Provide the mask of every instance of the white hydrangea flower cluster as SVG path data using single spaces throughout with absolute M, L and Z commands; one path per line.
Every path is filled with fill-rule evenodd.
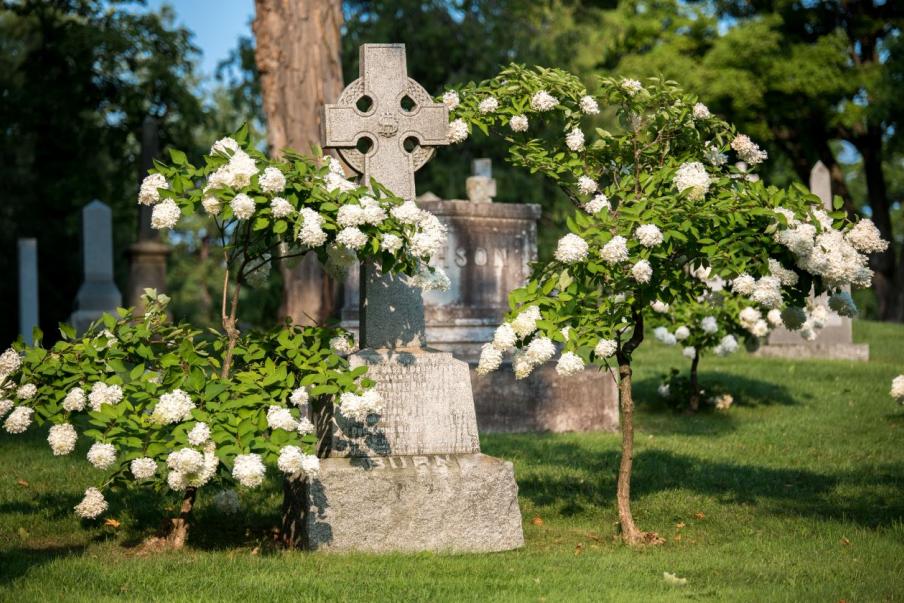
M 683 341 L 689 337 L 691 333 L 689 328 L 685 325 L 681 325 L 675 329 L 674 335 L 677 341 Z
M 7 348 L 0 356 L 0 378 L 5 377 L 17 371 L 21 365 L 21 359 L 18 353 L 11 348 Z
M 693 346 L 687 346 L 682 349 L 682 355 L 688 359 L 693 360 L 697 355 L 697 349 Z
M 160 202 L 161 199 L 159 189 L 169 189 L 169 185 L 165 178 L 162 174 L 157 173 L 150 174 L 144 178 L 140 186 L 138 198 L 138 203 L 147 206 L 153 206 Z
M 34 412 L 31 408 L 23 406 L 16 406 L 7 417 L 4 423 L 4 427 L 8 433 L 14 434 L 23 433 L 31 424 Z M 13 405 L 11 401 L 6 400 L 9 406 Z
M 705 120 L 711 118 L 711 113 L 706 105 L 699 102 L 694 105 L 692 111 L 694 120 Z
M 238 193 L 229 203 L 235 217 L 240 220 L 246 220 L 251 218 L 255 211 L 255 201 L 248 195 L 244 193 Z
M 157 468 L 157 464 L 154 459 L 147 457 L 141 457 L 132 460 L 129 466 L 131 472 L 136 480 L 143 480 L 152 478 L 156 474 Z
M 570 376 L 581 372 L 584 368 L 584 363 L 581 357 L 575 353 L 571 352 L 564 352 L 560 357 L 556 365 L 556 372 L 562 376 Z
M 92 411 L 99 411 L 104 404 L 117 404 L 123 399 L 123 389 L 118 385 L 108 385 L 102 382 L 97 382 L 92 386 L 91 391 L 88 395 L 88 402 Z
M 274 197 L 270 204 L 271 212 L 272 216 L 278 219 L 289 217 L 294 213 L 294 209 L 290 202 L 281 197 Z
M 24 401 L 31 399 L 35 396 L 37 392 L 37 386 L 31 383 L 26 383 L 17 388 L 16 393 L 17 398 Z
M 258 183 L 262 192 L 274 194 L 284 191 L 286 184 L 286 178 L 282 171 L 278 168 L 273 166 L 268 166 L 263 172 L 259 178 Z
M 639 81 L 632 79 L 626 79 L 621 79 L 621 86 L 624 91 L 630 96 L 634 96 L 643 89 L 642 85 Z
M 345 172 L 340 161 L 330 156 L 326 156 L 322 159 L 329 170 L 323 179 L 325 189 L 329 192 L 341 191 L 351 191 L 357 188 L 356 184 L 345 177 Z
M 585 141 L 585 137 L 583 131 L 579 128 L 575 127 L 568 132 L 565 138 L 566 145 L 571 151 L 578 152 L 584 149 Z
M 322 245 L 327 239 L 327 233 L 322 229 L 323 217 L 313 209 L 304 207 L 300 211 L 302 222 L 298 235 L 298 239 L 303 245 L 313 248 Z
M 599 340 L 594 349 L 594 354 L 599 358 L 607 358 L 613 356 L 617 350 L 617 342 L 614 340 L 604 338 Z
M 586 260 L 589 252 L 589 247 L 586 241 L 576 234 L 570 233 L 564 236 L 559 240 L 554 255 L 556 260 L 565 264 L 574 264 Z
M 173 491 L 183 491 L 189 487 L 200 487 L 208 483 L 215 474 L 219 464 L 219 460 L 215 453 L 215 448 L 212 443 L 208 442 L 203 453 L 191 448 L 185 448 L 172 452 L 167 456 L 166 463 L 168 469 L 167 484 Z M 236 457 L 237 464 L 240 457 Z
M 460 98 L 456 90 L 449 90 L 444 93 L 442 97 L 442 103 L 451 111 L 455 109 L 459 106 L 460 102 Z
M 706 334 L 714 334 L 719 331 L 719 326 L 716 317 L 712 316 L 707 316 L 701 319 L 700 324 L 701 330 Z
M 607 210 L 611 207 L 606 194 L 600 193 L 591 198 L 590 200 L 583 204 L 583 208 L 588 214 L 593 215 L 603 210 Z
M 849 292 L 845 291 L 840 291 L 829 297 L 828 304 L 829 308 L 840 316 L 847 317 L 854 317 L 858 314 L 858 309 Z
M 505 322 L 497 328 L 492 342 L 483 346 L 477 369 L 478 374 L 484 375 L 497 369 L 502 365 L 504 352 L 513 352 L 512 360 L 516 378 L 522 379 L 530 375 L 537 366 L 552 359 L 556 352 L 556 347 L 552 340 L 544 336 L 539 336 L 527 341 L 529 337 L 537 331 L 538 322 L 541 318 L 541 312 L 538 306 L 527 306 L 510 322 Z M 556 369 L 563 375 L 573 374 L 577 362 L 569 356 L 563 361 L 561 357 Z M 560 331 L 567 340 L 570 329 L 566 327 Z M 520 338 L 525 344 L 520 350 L 514 350 Z M 577 358 L 583 369 L 583 359 Z M 562 357 L 567 356 L 567 351 Z
M 594 193 L 598 190 L 598 184 L 594 179 L 589 177 L 585 175 L 581 175 L 578 179 L 577 183 L 579 192 L 584 195 L 590 195 Z
M 728 160 L 727 155 L 721 152 L 721 149 L 711 142 L 707 142 L 704 148 L 703 156 L 705 161 L 711 165 L 718 167 L 726 164 Z
M 631 267 L 631 276 L 637 283 L 644 284 L 650 282 L 653 272 L 652 268 L 648 260 L 644 259 L 640 259 Z
M 450 143 L 455 144 L 462 142 L 468 138 L 469 133 L 467 124 L 461 119 L 455 119 L 448 124 L 447 137 Z
M 664 344 L 669 346 L 677 344 L 677 337 L 673 334 L 664 326 L 659 326 L 654 329 L 653 333 L 656 340 Z
M 762 314 L 758 309 L 751 307 L 745 307 L 739 314 L 739 324 L 746 330 L 756 337 L 763 337 L 767 335 L 770 330 L 768 322 L 762 318 Z
M 616 235 L 605 244 L 600 251 L 600 255 L 604 261 L 610 264 L 617 264 L 626 261 L 628 258 L 627 240 L 620 235 Z
M 730 334 L 723 337 L 718 345 L 713 350 L 717 356 L 726 356 L 735 352 L 739 346 L 738 342 L 733 335 Z
M 187 434 L 187 438 L 189 443 L 194 446 L 201 446 L 209 440 L 211 436 L 211 432 L 209 426 L 203 422 L 197 422 L 191 430 Z
M 768 157 L 767 152 L 762 150 L 746 135 L 740 134 L 731 141 L 731 148 L 737 152 L 739 157 L 744 161 L 752 165 L 756 165 L 765 161 Z
M 645 225 L 638 226 L 635 231 L 635 236 L 642 246 L 649 248 L 657 246 L 663 242 L 663 235 L 660 229 L 654 224 L 643 224 Z
M 817 209 L 812 212 L 819 226 L 798 220 L 790 210 L 779 207 L 775 211 L 785 217 L 786 227 L 779 222 L 779 228 L 773 236 L 776 241 L 790 250 L 796 257 L 797 267 L 811 274 L 820 276 L 829 289 L 839 289 L 849 285 L 870 286 L 872 279 L 872 271 L 868 266 L 868 253 L 884 250 L 888 242 L 881 239 L 871 223 L 861 226 L 854 236 L 850 236 L 864 220 L 860 222 L 846 234 L 832 228 L 832 220 L 824 211 Z
M 513 132 L 524 132 L 528 130 L 529 124 L 528 116 L 521 114 L 512 117 L 509 122 L 509 126 Z
M 699 162 L 687 162 L 682 164 L 676 172 L 673 178 L 673 183 L 679 192 L 689 191 L 687 196 L 691 200 L 702 200 L 708 191 L 711 183 L 711 179 L 704 165 Z
M 320 465 L 318 457 L 311 455 L 304 454 L 300 448 L 296 446 L 289 445 L 282 448 L 279 455 L 277 463 L 278 468 L 286 474 L 290 476 L 299 476 L 302 474 L 309 478 L 315 477 L 319 473 Z
M 482 114 L 487 114 L 495 112 L 499 108 L 499 103 L 497 99 L 493 96 L 489 96 L 479 102 L 478 107 L 478 111 Z
M 298 428 L 298 423 L 293 417 L 290 410 L 287 408 L 272 405 L 268 408 L 267 415 L 267 422 L 269 427 L 274 430 L 279 429 L 290 431 L 294 431 Z
M 4 417 L 8 413 L 12 410 L 15 405 L 13 401 L 9 399 L 0 399 L 0 418 Z
M 211 149 L 211 155 L 217 155 L 229 157 L 229 161 L 218 169 L 208 177 L 208 183 L 204 191 L 226 188 L 240 189 L 250 185 L 252 177 L 257 174 L 259 170 L 253 158 L 240 148 L 236 141 L 227 137 L 216 142 Z
M 105 512 L 108 508 L 108 504 L 100 490 L 94 487 L 90 487 L 85 492 L 83 499 L 73 508 L 78 516 L 87 519 L 93 519 Z
M 651 302 L 651 307 L 653 311 L 662 314 L 668 313 L 670 310 L 670 305 L 657 299 Z
M 531 108 L 539 112 L 545 112 L 554 109 L 559 103 L 558 99 L 544 90 L 540 90 L 533 95 L 530 102 Z
M 382 397 L 375 389 L 370 389 L 360 395 L 349 392 L 346 392 L 340 395 L 340 404 L 339 409 L 342 415 L 348 419 L 355 422 L 364 422 L 372 415 L 379 415 L 383 412 Z
M 892 380 L 890 392 L 891 397 L 900 403 L 904 404 L 904 375 L 899 375 Z
M 357 347 L 354 342 L 350 337 L 343 335 L 335 336 L 330 340 L 329 345 L 331 350 L 338 355 L 342 356 L 346 356 L 354 352 Z
M 74 426 L 65 422 L 64 424 L 54 425 L 50 428 L 47 440 L 55 456 L 62 455 L 68 455 L 74 450 L 78 436 Z
M 112 444 L 95 442 L 88 451 L 87 455 L 87 459 L 96 469 L 105 470 L 112 466 L 116 461 L 116 452 L 115 448 Z
M 587 115 L 597 115 L 600 111 L 599 106 L 597 102 L 593 97 L 588 95 L 583 95 L 579 101 L 579 106 L 582 112 Z
M 81 387 L 74 387 L 68 392 L 63 401 L 62 405 L 64 409 L 69 412 L 76 412 L 81 411 L 85 408 L 87 397 L 84 391 Z
M 180 389 L 176 389 L 171 392 L 162 395 L 155 406 L 151 416 L 151 419 L 161 424 L 173 424 L 191 419 L 191 411 L 196 407 L 188 394 L 184 391 Z

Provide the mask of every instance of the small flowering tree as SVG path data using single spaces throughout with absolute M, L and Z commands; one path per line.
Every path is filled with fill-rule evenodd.
M 172 166 L 159 163 L 140 188 L 138 203 L 151 206 L 153 228 L 174 228 L 182 217 L 203 210 L 214 224 L 223 246 L 222 332 L 204 333 L 185 324 L 171 324 L 166 315 L 167 298 L 149 290 L 145 315 L 138 317 L 130 310 L 120 310 L 118 317 L 106 315 L 79 338 L 70 327 L 61 326 L 62 340 L 49 349 L 17 343 L 0 356 L 0 416 L 7 433 L 22 433 L 34 422 L 50 425 L 48 440 L 54 455 L 72 454 L 80 435 L 93 441 L 86 459 L 102 476 L 74 509 L 82 517 L 93 520 L 107 510 L 106 490 L 141 487 L 166 488 L 182 495 L 180 511 L 171 521 L 165 542 L 178 549 L 187 539 L 189 518 L 199 489 L 207 485 L 258 487 L 270 465 L 290 479 L 315 476 L 319 468 L 310 405 L 335 404 L 351 425 L 359 426 L 381 411 L 380 395 L 362 378 L 366 368 L 350 370 L 345 356 L 355 348 L 346 333 L 333 329 L 284 325 L 266 333 L 240 333 L 238 309 L 241 289 L 256 283 L 274 261 L 314 250 L 329 269 L 339 271 L 356 261 L 371 260 L 384 271 L 404 273 L 424 287 L 442 286 L 447 279 L 426 266 L 432 254 L 444 244 L 445 231 L 436 217 L 391 195 L 376 183 L 368 190 L 345 179 L 340 166 L 326 158 L 311 158 L 287 150 L 281 160 L 271 160 L 254 149 L 243 130 L 216 142 L 200 168 L 192 166 L 182 152 L 171 151 Z M 230 489 L 213 497 L 225 509 L 236 509 L 238 498 Z
M 510 294 L 511 315 L 484 348 L 478 369 L 482 374 L 500 367 L 504 353 L 511 353 L 516 377 L 526 377 L 535 367 L 558 356 L 556 370 L 567 377 L 590 364 L 617 366 L 623 449 L 617 484 L 617 504 L 623 539 L 630 544 L 660 542 L 658 536 L 637 529 L 630 510 L 630 487 L 633 451 L 632 354 L 644 341 L 644 328 L 658 304 L 681 305 L 699 296 L 698 282 L 688 274 L 702 269 L 727 280 L 742 278 L 741 286 L 732 289 L 758 308 L 782 310 L 788 328 L 799 329 L 807 317 L 803 307 L 812 285 L 818 293 L 828 289 L 839 307 L 844 285 L 868 285 L 871 277 L 866 254 L 885 245 L 867 220 L 852 225 L 842 213 L 825 214 L 817 198 L 800 186 L 784 190 L 764 186 L 755 176 L 755 167 L 767 157 L 748 137 L 740 134 L 671 82 L 652 79 L 646 87 L 636 80 L 599 79 L 599 91 L 591 95 L 576 77 L 558 70 L 512 66 L 490 80 L 448 93 L 442 98 L 453 111 L 449 138 L 464 140 L 473 127 L 502 136 L 510 143 L 510 161 L 554 180 L 577 207 L 550 263 L 537 266 L 528 284 Z M 620 132 L 588 129 L 592 116 L 604 110 L 619 120 Z M 551 143 L 530 136 L 537 123 L 563 134 Z M 793 283 L 771 275 L 770 258 L 797 276 Z M 744 162 L 742 166 L 729 164 L 729 154 Z

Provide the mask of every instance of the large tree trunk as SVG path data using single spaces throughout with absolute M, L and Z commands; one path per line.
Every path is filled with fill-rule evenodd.
M 343 87 L 340 31 L 343 21 L 342 0 L 255 0 L 256 15 L 253 25 L 256 42 L 255 57 L 259 73 L 271 153 L 276 155 L 287 146 L 304 153 L 321 142 L 321 108 L 326 103 L 335 102 Z M 320 323 L 337 312 L 340 285 L 323 272 L 314 254 L 309 253 L 294 267 L 280 266 L 284 282 L 281 313 L 297 324 Z
M 866 133 L 857 139 L 857 147 L 862 156 L 866 180 L 868 201 L 872 212 L 872 218 L 883 238 L 889 241 L 894 241 L 887 187 L 882 165 L 882 131 L 878 125 L 868 126 Z M 874 255 L 871 259 L 871 267 L 875 270 L 874 285 L 877 298 L 879 315 L 882 320 L 904 322 L 904 282 L 895 258 L 895 247 L 892 242 L 885 252 Z

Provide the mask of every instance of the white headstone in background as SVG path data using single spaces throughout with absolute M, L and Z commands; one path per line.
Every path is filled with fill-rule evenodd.
M 84 279 L 76 297 L 75 308 L 70 320 L 79 333 L 84 332 L 90 324 L 104 313 L 114 312 L 122 303 L 122 296 L 113 279 L 113 254 L 112 213 L 107 204 L 94 200 L 82 209 L 82 251 Z
M 24 341 L 29 345 L 33 344 L 32 332 L 34 327 L 39 325 L 38 271 L 37 240 L 33 238 L 23 238 L 18 240 L 19 280 L 19 331 Z
M 825 358 L 859 360 L 867 361 L 869 357 L 869 344 L 853 344 L 852 339 L 852 322 L 850 318 L 841 317 L 830 310 L 825 326 L 813 341 L 805 341 L 798 332 L 793 332 L 783 328 L 776 329 L 768 336 L 766 344 L 760 347 L 757 353 L 762 356 L 796 358 Z M 811 192 L 821 199 L 826 210 L 830 212 L 834 211 L 832 204 L 831 175 L 829 169 L 819 160 L 811 170 L 809 186 Z M 816 302 L 827 305 L 827 296 L 823 294 Z

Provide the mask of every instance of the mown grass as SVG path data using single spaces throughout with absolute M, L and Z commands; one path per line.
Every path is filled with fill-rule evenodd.
M 685 417 L 662 407 L 655 393 L 659 375 L 685 362 L 676 350 L 650 344 L 637 356 L 638 433 L 633 495 L 636 520 L 643 529 L 654 530 L 668 540 L 664 546 L 636 551 L 618 544 L 613 500 L 619 437 L 614 434 L 484 436 L 484 451 L 515 462 L 527 545 L 519 551 L 488 555 L 328 555 L 281 552 L 270 543 L 280 507 L 277 485 L 252 500 L 254 511 L 237 520 L 221 518 L 202 504 L 188 551 L 144 556 L 133 545 L 154 528 L 165 495 L 146 495 L 127 506 L 115 500 L 112 515 L 123 523 L 119 528 L 78 522 L 69 511 L 95 477 L 81 458 L 53 459 L 40 433 L 22 438 L 0 434 L 0 599 L 14 601 L 127 599 L 131 600 L 456 601 L 661 601 L 684 600 L 796 601 L 904 601 L 904 410 L 887 395 L 892 377 L 904 371 L 904 327 L 862 322 L 855 325 L 855 339 L 871 343 L 871 362 L 761 360 L 742 354 L 726 359 L 706 359 L 701 368 L 704 382 L 731 390 L 737 403 L 730 410 Z M 663 571 L 688 579 L 685 587 L 666 584 Z

